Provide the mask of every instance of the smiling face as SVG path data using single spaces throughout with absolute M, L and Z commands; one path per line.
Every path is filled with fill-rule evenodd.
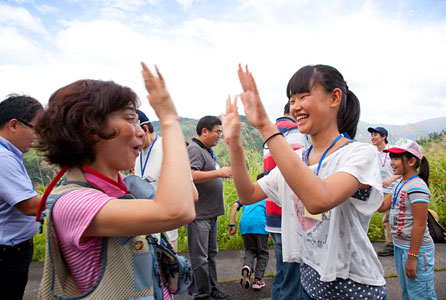
M 101 170 L 108 173 L 111 178 L 115 172 L 129 170 L 134 167 L 135 161 L 143 147 L 143 142 L 144 132 L 138 124 L 138 116 L 132 108 L 127 108 L 110 113 L 107 123 L 107 130 L 110 132 L 116 132 L 115 138 L 107 139 L 100 139 L 95 146 L 96 154 L 96 158 L 92 165 Z
M 333 93 L 328 93 L 321 85 L 316 83 L 312 88 L 310 92 L 301 93 L 297 93 L 291 96 L 290 101 L 290 111 L 292 116 L 296 121 L 300 132 L 306 134 L 315 135 L 329 126 L 334 122 L 336 123 L 337 113 L 336 104 L 334 107 L 332 99 Z
M 371 141 L 373 145 L 378 146 L 387 144 L 385 142 L 386 137 L 385 136 L 381 136 L 381 134 L 375 131 L 374 130 L 371 134 Z

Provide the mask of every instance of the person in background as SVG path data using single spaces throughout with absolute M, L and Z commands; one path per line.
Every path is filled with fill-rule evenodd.
M 29 151 L 36 137 L 34 129 L 38 116 L 43 110 L 42 105 L 33 97 L 12 94 L 0 103 L 0 244 L 0 293 L 2 299 L 15 300 L 21 300 L 28 280 L 28 273 L 33 254 L 33 236 L 39 231 L 39 223 L 35 221 L 35 217 L 40 199 L 33 187 L 31 180 L 23 164 L 23 155 Z
M 153 186 L 155 191 L 157 190 L 161 169 L 163 157 L 162 137 L 155 132 L 152 124 L 144 112 L 137 110 L 139 123 L 144 132 L 143 143 L 143 148 L 140 152 L 140 154 L 135 161 L 134 174 L 145 179 Z M 178 229 L 174 229 L 166 232 L 168 239 L 176 253 L 178 250 Z M 191 180 L 192 187 L 194 192 L 194 201 L 198 201 L 198 193 L 196 190 L 195 186 Z
M 153 126 L 144 112 L 137 110 L 139 123 L 144 132 L 143 143 L 143 148 L 136 160 L 134 169 L 135 175 L 142 177 L 151 183 L 156 191 L 158 186 L 159 177 L 161 172 L 163 153 L 161 137 L 154 131 Z M 168 239 L 176 253 L 178 249 L 178 229 L 174 229 L 166 232 Z
M 281 233 L 282 209 L 272 199 L 266 198 L 266 229 L 270 234 L 273 241 L 276 260 L 276 273 L 273 279 L 271 297 L 272 300 L 280 300 L 303 299 L 303 293 L 300 278 L 300 264 L 296 262 L 284 262 L 282 254 L 282 237 Z M 296 121 L 290 116 L 290 105 L 289 100 L 284 107 L 284 113 L 283 117 L 277 119 L 275 125 L 283 135 L 288 144 L 295 150 L 308 147 L 308 141 L 307 136 L 300 133 Z M 264 149 L 264 174 L 267 175 L 276 165 L 268 149 Z
M 232 206 L 228 234 L 232 236 L 236 233 L 235 224 L 236 212 L 243 206 L 243 213 L 239 225 L 245 249 L 244 262 L 241 272 L 242 276 L 240 283 L 242 287 L 249 288 L 252 273 L 254 272 L 254 280 L 251 287 L 256 290 L 262 289 L 265 285 L 264 281 L 262 279 L 268 263 L 269 258 L 268 243 L 268 233 L 265 229 L 266 219 L 265 204 L 265 200 L 253 204 L 244 206 L 237 200 Z M 257 180 L 263 177 L 263 173 L 257 175 Z M 254 269 L 254 262 L 256 259 L 256 265 Z
M 233 175 L 230 167 L 220 167 L 218 160 L 213 151 L 212 147 L 216 146 L 222 134 L 221 122 L 220 119 L 214 116 L 205 116 L 198 121 L 196 131 L 198 136 L 192 140 L 187 148 L 192 172 L 192 177 L 199 194 L 198 202 L 195 203 L 196 217 L 194 221 L 187 225 L 188 243 L 188 248 L 196 285 L 198 293 L 194 295 L 195 299 L 229 299 L 228 295 L 217 288 L 217 280 L 216 257 L 218 251 L 217 236 L 218 230 L 217 217 L 224 214 L 223 191 L 223 182 L 222 178 L 229 178 Z
M 428 208 L 431 194 L 428 187 L 429 169 L 428 161 L 422 154 L 420 146 L 414 141 L 407 139 L 400 139 L 395 145 L 384 150 L 389 153 L 394 174 L 402 176 L 402 180 L 395 188 L 392 194 L 388 194 L 379 210 L 380 212 L 390 210 L 390 222 L 393 238 L 395 263 L 401 286 L 403 300 L 419 300 L 423 299 L 436 300 L 437 298 L 434 287 L 434 263 L 435 247 L 427 225 Z
M 380 168 L 380 172 L 382 180 L 382 185 L 384 196 L 385 197 L 392 192 L 394 188 L 399 181 L 400 175 L 394 175 L 393 170 L 390 163 L 391 160 L 388 152 L 384 151 L 390 147 L 388 143 L 388 132 L 385 128 L 381 127 L 377 127 L 375 128 L 369 127 L 368 130 L 371 134 L 371 140 L 373 145 L 377 147 L 378 153 L 378 163 Z M 385 243 L 384 248 L 377 252 L 379 256 L 391 256 L 394 252 L 394 248 L 392 240 L 392 235 L 390 231 L 389 216 L 390 210 L 389 210 L 382 213 L 382 222 L 384 229 L 385 239 Z

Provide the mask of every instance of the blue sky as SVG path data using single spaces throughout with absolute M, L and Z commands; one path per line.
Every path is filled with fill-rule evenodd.
M 158 65 L 166 79 L 167 84 L 181 116 L 196 118 L 209 114 L 217 115 L 223 112 L 226 97 L 241 92 L 236 72 L 238 63 L 248 64 L 255 77 L 263 100 L 271 119 L 279 117 L 286 99 L 285 87 L 292 74 L 304 65 L 321 63 L 331 65 L 339 69 L 361 102 L 361 120 L 371 123 L 404 124 L 446 115 L 446 1 L 391 1 L 253 0 L 246 1 L 162 0 L 74 0 L 68 1 L 0 0 L 0 98 L 12 92 L 26 93 L 45 103 L 55 90 L 76 80 L 86 78 L 109 80 L 131 87 L 139 95 L 143 108 L 153 120 L 157 118 L 147 102 L 140 73 L 139 61 Z

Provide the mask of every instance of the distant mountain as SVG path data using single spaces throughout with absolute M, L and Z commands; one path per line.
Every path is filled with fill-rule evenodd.
M 356 136 L 356 140 L 364 142 L 370 142 L 370 133 L 366 130 L 370 127 L 378 127 L 378 126 L 386 128 L 389 132 L 389 143 L 391 144 L 395 142 L 401 138 L 407 138 L 411 139 L 416 140 L 422 137 L 427 137 L 431 133 L 437 132 L 438 133 L 446 128 L 446 117 L 442 117 L 438 118 L 430 119 L 424 121 L 403 125 L 394 125 L 371 123 L 360 121 L 358 125 L 358 130 Z
M 363 121 L 359 121 L 356 139 L 363 142 L 370 142 L 370 133 L 366 130 L 370 127 L 375 127 L 380 126 L 386 128 L 389 132 L 389 142 L 392 143 L 403 137 L 416 140 L 422 137 L 427 137 L 431 133 L 437 132 L 438 133 L 446 128 L 446 117 L 442 117 L 438 118 L 430 119 L 420 122 L 403 125 L 393 125 L 374 123 L 368 123 Z M 254 129 L 247 121 L 245 116 L 241 116 L 241 120 L 243 124 L 242 129 L 242 134 L 244 141 L 244 146 L 251 148 L 257 149 L 261 151 L 263 141 L 257 130 Z M 181 118 L 180 123 L 187 142 L 191 142 L 192 137 L 196 136 L 196 125 L 199 120 L 187 118 Z M 158 120 L 152 123 L 156 132 L 160 132 L 160 126 Z

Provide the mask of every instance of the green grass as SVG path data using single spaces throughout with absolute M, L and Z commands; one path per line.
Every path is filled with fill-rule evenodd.
M 423 152 L 430 164 L 430 183 L 431 199 L 430 208 L 435 210 L 438 214 L 441 222 L 446 225 L 446 150 L 446 136 L 443 135 L 442 139 L 431 142 L 425 142 Z M 227 230 L 230 219 L 230 213 L 232 205 L 238 198 L 232 179 L 224 179 L 223 184 L 225 215 L 218 218 L 218 246 L 220 250 L 231 249 L 243 249 L 243 241 L 238 228 L 234 236 L 228 236 Z M 263 172 L 263 162 L 262 153 L 251 150 L 246 152 L 246 156 L 247 166 L 252 180 L 254 181 L 258 173 Z M 368 235 L 371 241 L 382 241 L 384 236 L 380 213 L 375 213 L 371 220 Z M 34 237 L 35 249 L 33 259 L 42 261 L 44 257 L 45 242 L 45 238 L 44 234 L 39 234 Z M 181 227 L 179 231 L 178 248 L 179 252 L 183 252 L 187 251 L 187 236 L 185 227 Z M 239 211 L 236 219 L 238 225 L 241 215 Z M 44 189 L 40 186 L 35 189 L 42 193 Z

